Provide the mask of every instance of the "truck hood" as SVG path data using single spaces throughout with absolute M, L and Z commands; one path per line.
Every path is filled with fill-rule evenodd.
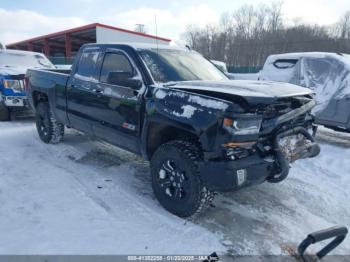
M 27 68 L 23 67 L 10 67 L 0 66 L 0 75 L 6 76 L 7 75 L 22 75 L 26 74 Z
M 166 84 L 165 86 L 190 92 L 199 93 L 204 93 L 216 96 L 215 94 L 223 94 L 242 97 L 249 103 L 270 103 L 280 98 L 292 97 L 296 96 L 311 95 L 312 91 L 309 89 L 286 83 L 274 82 L 256 81 L 234 80 L 229 81 L 191 81 L 177 82 Z

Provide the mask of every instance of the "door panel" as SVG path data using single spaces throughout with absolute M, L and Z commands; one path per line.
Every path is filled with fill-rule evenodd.
M 90 134 L 92 133 L 92 123 L 99 120 L 94 118 L 93 113 L 97 100 L 95 89 L 98 84 L 99 65 L 101 58 L 101 53 L 100 49 L 93 48 L 95 49 L 90 49 L 84 50 L 80 58 L 80 60 L 76 70 L 67 86 L 67 114 L 72 127 Z
M 140 153 L 139 133 L 140 135 L 140 120 L 142 97 L 137 90 L 124 86 L 113 85 L 108 82 L 108 76 L 109 72 L 129 72 L 135 77 L 141 77 L 131 59 L 123 51 L 113 50 L 107 50 L 104 57 L 102 64 L 100 80 L 98 87 L 100 91 L 95 95 L 96 99 L 93 112 L 94 118 L 99 119 L 98 123 L 93 123 L 93 131 L 95 135 L 118 146 L 128 149 L 136 153 Z

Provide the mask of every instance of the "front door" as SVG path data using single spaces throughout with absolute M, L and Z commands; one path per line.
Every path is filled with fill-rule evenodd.
M 134 78 L 141 79 L 141 75 L 130 57 L 123 50 L 107 49 L 102 62 L 98 88 L 99 92 L 96 96 L 97 103 L 94 109 L 95 117 L 99 119 L 99 122 L 93 125 L 93 131 L 95 135 L 120 147 L 128 149 L 136 153 L 140 153 L 140 145 L 139 141 L 140 131 L 140 115 L 142 100 L 140 89 L 145 88 L 141 86 L 137 89 L 126 86 L 110 81 L 111 72 L 129 75 Z

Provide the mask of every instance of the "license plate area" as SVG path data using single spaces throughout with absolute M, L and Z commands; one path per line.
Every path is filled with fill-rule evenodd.
M 24 99 L 26 99 L 26 97 L 7 96 L 7 98 L 6 96 L 4 102 L 6 106 L 17 107 L 23 107 L 24 105 Z

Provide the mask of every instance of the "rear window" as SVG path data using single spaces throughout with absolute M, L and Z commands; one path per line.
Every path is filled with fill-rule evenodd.
M 80 77 L 87 78 L 91 80 L 98 80 L 98 60 L 100 52 L 99 50 L 84 51 L 80 59 L 76 75 Z

